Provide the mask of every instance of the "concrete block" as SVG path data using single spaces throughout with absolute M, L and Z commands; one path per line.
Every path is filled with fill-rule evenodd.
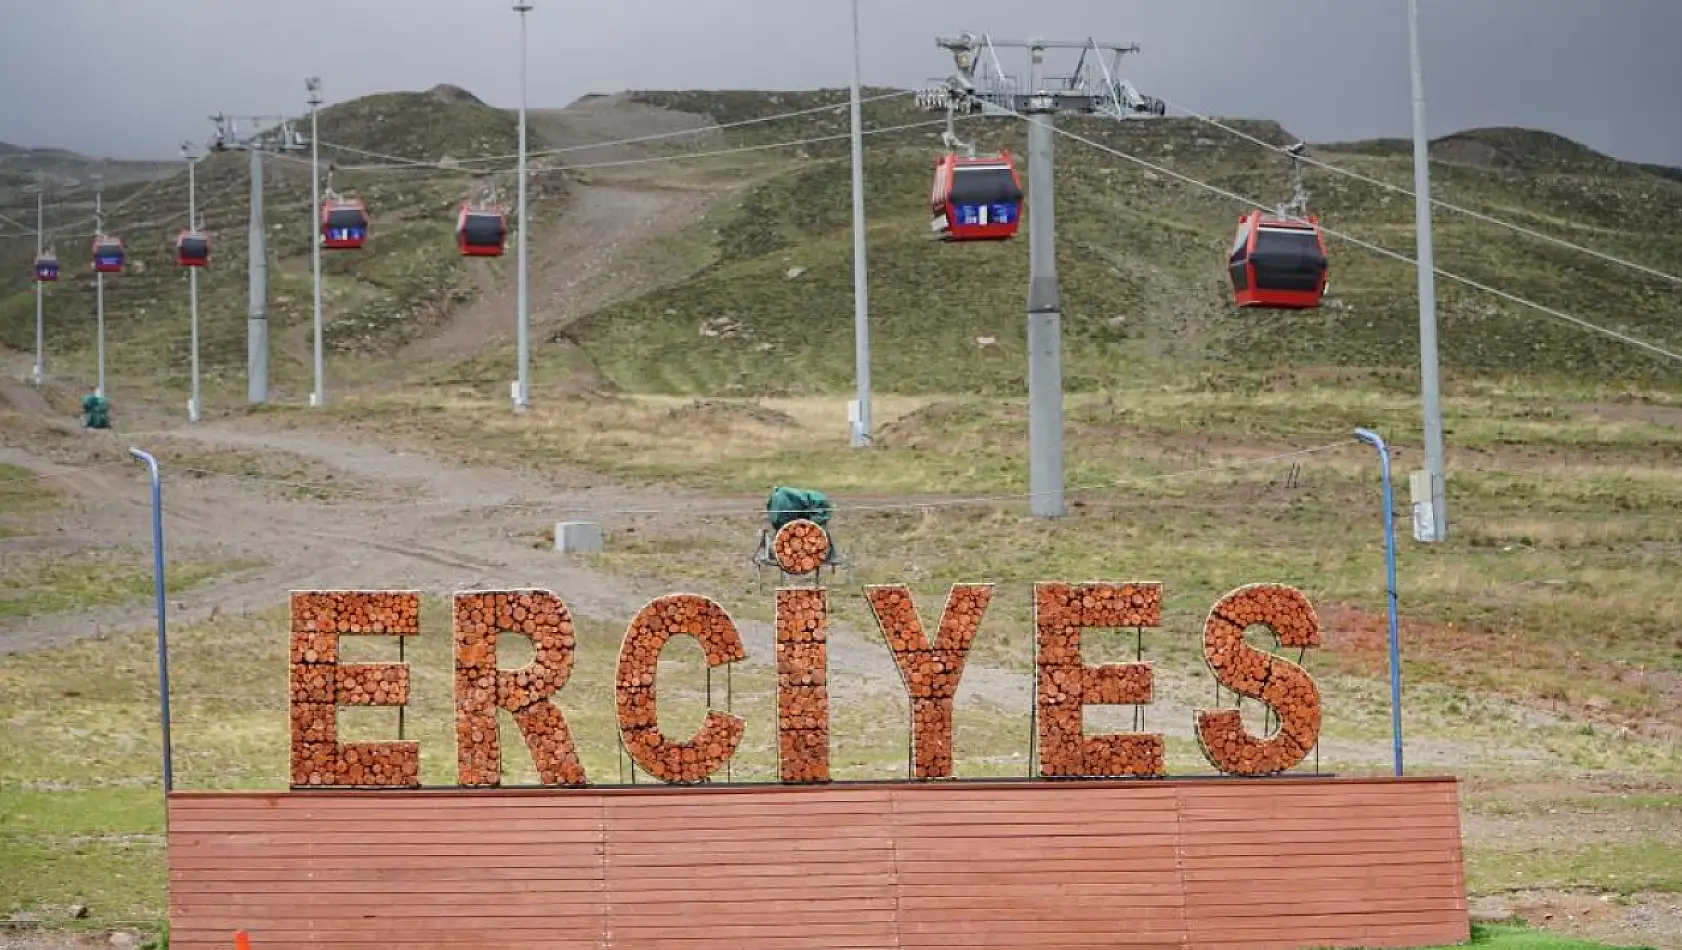
M 555 550 L 561 552 L 598 554 L 602 552 L 603 546 L 602 534 L 599 524 L 590 522 L 557 522 L 554 530 Z

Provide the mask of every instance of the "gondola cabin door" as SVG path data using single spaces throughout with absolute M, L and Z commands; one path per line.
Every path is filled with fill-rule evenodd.
M 931 197 L 933 214 L 932 229 L 945 241 L 1005 240 L 1014 237 L 1019 227 L 1023 190 L 1012 158 L 1008 152 L 993 158 L 970 158 L 947 154 L 937 160 Z
M 1236 305 L 1241 308 L 1286 309 L 1310 309 L 1318 307 L 1327 285 L 1329 270 L 1326 250 L 1317 218 L 1292 219 L 1264 216 L 1260 211 L 1251 211 L 1240 219 L 1237 235 L 1229 255 L 1228 266 Z

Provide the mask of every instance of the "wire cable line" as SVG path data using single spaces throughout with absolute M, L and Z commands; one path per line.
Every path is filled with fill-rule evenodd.
M 1440 199 L 1432 198 L 1432 205 L 1542 241 L 1677 284 L 1682 284 L 1682 277 L 1605 252 L 1591 248 L 1509 221 Z M 1165 103 L 1194 119 L 1280 154 L 1299 160 L 1304 164 L 1349 177 L 1413 199 L 1417 194 L 1410 189 L 1340 166 L 1302 155 L 1291 155 L 1286 148 L 1275 145 L 1242 130 L 1164 98 Z
M 1682 354 L 1658 345 L 1600 325 L 1574 315 L 1446 270 L 1434 266 L 1437 275 L 1555 318 L 1583 329 L 1609 337 L 1677 362 L 1682 362 Z M 1228 190 L 1070 131 L 1053 124 L 1051 130 L 1072 140 L 1134 163 L 1154 172 L 1260 210 L 1267 210 L 1272 206 Z M 1320 229 L 1323 233 L 1373 252 L 1417 267 L 1417 260 L 1405 254 L 1322 225 Z M 1040 121 L 1007 108 L 988 103 L 985 109 L 1025 121 Z

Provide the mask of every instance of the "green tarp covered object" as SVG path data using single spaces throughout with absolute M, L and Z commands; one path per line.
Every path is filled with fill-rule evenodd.
M 821 526 L 827 526 L 833 507 L 829 499 L 821 492 L 799 488 L 780 486 L 773 489 L 766 503 L 766 512 L 772 528 L 779 529 L 791 521 L 803 519 L 809 520 Z
M 91 394 L 83 397 L 81 405 L 84 417 L 84 427 L 96 429 L 109 429 L 109 402 L 103 397 L 96 394 Z

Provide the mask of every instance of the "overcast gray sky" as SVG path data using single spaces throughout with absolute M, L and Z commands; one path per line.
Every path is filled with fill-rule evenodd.
M 305 75 L 320 74 L 328 101 L 452 82 L 497 105 L 516 104 L 518 16 L 498 0 L 0 0 L 0 141 L 122 157 L 172 157 L 181 138 L 208 138 L 207 114 L 302 112 Z M 1002 36 L 1139 41 L 1143 53 L 1128 58 L 1127 76 L 1143 90 L 1210 114 L 1275 118 L 1311 142 L 1410 134 L 1406 0 L 861 0 L 864 80 L 869 84 L 916 85 L 950 70 L 950 60 L 932 41 L 967 29 Z M 1552 129 L 1624 159 L 1682 164 L 1682 0 L 1421 0 L 1430 135 L 1490 124 Z M 531 106 L 561 106 L 585 93 L 637 88 L 805 88 L 846 85 L 850 78 L 849 0 L 533 0 L 529 31 Z

